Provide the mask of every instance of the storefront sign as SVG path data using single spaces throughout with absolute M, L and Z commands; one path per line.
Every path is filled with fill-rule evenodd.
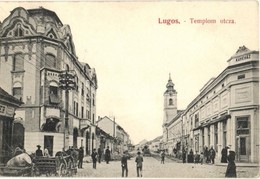
M 15 111 L 13 107 L 11 107 L 3 105 L 0 104 L 0 115 L 6 116 L 9 117 L 13 117 L 14 115 L 14 111 Z

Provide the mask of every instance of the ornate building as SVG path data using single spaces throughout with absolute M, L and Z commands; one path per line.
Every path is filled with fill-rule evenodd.
M 259 162 L 259 52 L 250 50 L 244 46 L 238 48 L 236 53 L 228 59 L 228 65 L 226 69 L 215 78 L 211 78 L 209 82 L 204 85 L 199 94 L 187 107 L 183 115 L 183 135 L 186 137 L 187 146 L 195 151 L 202 151 L 204 146 L 215 148 L 218 160 L 221 156 L 221 151 L 225 146 L 229 146 L 231 150 L 236 151 L 236 160 L 246 162 Z
M 90 153 L 95 144 L 96 99 L 97 81 L 95 70 L 85 63 L 80 63 L 76 54 L 71 31 L 69 25 L 63 25 L 56 13 L 47 9 L 41 7 L 37 9 L 26 9 L 19 7 L 11 11 L 10 15 L 0 24 L 0 41 L 1 45 L 0 52 L 1 56 L 0 63 L 0 83 L 5 90 L 24 103 L 17 111 L 15 117 L 24 120 L 23 125 L 25 129 L 22 144 L 27 152 L 34 152 L 38 144 L 48 149 L 52 156 L 58 151 L 62 150 L 65 146 L 65 141 L 68 141 L 69 146 L 79 147 L 83 145 L 86 153 Z M 65 136 L 65 92 L 59 88 L 60 76 L 65 70 L 74 78 L 75 90 L 70 90 L 68 100 L 68 136 Z
M 192 149 L 195 151 L 202 152 L 204 147 L 211 147 L 215 148 L 217 160 L 220 160 L 222 149 L 227 146 L 232 150 L 236 152 L 236 160 L 244 162 L 259 162 L 260 151 L 259 150 L 259 52 L 250 50 L 244 46 L 238 48 L 236 53 L 228 59 L 228 66 L 215 78 L 211 78 L 202 88 L 199 95 L 194 99 L 192 101 L 182 113 L 180 119 L 176 119 L 176 121 L 181 121 L 182 131 L 179 139 L 185 148 Z M 178 123 L 173 121 L 176 125 Z

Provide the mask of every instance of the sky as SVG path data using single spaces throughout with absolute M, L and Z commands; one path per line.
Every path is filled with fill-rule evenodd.
M 210 78 L 218 76 L 228 65 L 227 61 L 236 51 L 243 44 L 251 50 L 259 50 L 259 44 L 258 24 L 259 18 L 257 1 L 157 1 L 147 2 L 143 1 L 123 2 L 74 1 L 26 2 L 8 2 L 0 1 L 0 21 L 4 20 L 14 8 L 21 6 L 27 9 L 42 7 L 54 11 L 63 23 L 70 26 L 77 55 L 80 61 L 87 63 L 96 70 L 98 80 L 97 99 L 97 116 L 103 116 L 115 117 L 115 121 L 128 132 L 133 144 L 138 144 L 142 139 L 151 140 L 162 134 L 163 110 L 163 97 L 170 74 L 178 94 L 177 100 L 179 110 L 185 109 L 192 100 L 198 95 L 199 91 Z M 219 23 L 221 19 L 234 20 L 233 24 Z M 169 25 L 165 24 L 163 19 L 172 19 L 173 24 Z

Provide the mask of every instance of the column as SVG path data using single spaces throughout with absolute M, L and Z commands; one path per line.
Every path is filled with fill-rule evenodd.
M 218 147 L 217 158 L 220 159 L 221 157 L 221 151 L 223 147 L 223 124 L 222 123 L 224 122 L 218 122 Z
M 203 141 L 202 133 L 202 129 L 200 129 L 199 138 L 199 149 L 198 153 L 200 153 L 200 151 L 203 151 L 203 144 L 202 146 L 203 142 L 202 139 Z
M 204 132 L 205 146 L 209 147 L 207 146 L 209 146 L 208 139 L 208 128 L 206 127 L 204 127 Z M 203 147 L 204 147 L 204 146 L 203 145 Z
M 210 149 L 212 145 L 214 148 L 214 125 L 211 125 L 210 128 L 210 142 L 209 147 Z

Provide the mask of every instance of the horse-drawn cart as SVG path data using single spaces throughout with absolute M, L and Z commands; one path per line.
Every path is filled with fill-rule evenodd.
M 60 153 L 62 154 L 55 157 L 32 157 L 32 161 L 29 155 L 25 153 L 22 154 L 17 156 L 8 161 L 6 165 L 0 165 L 0 176 L 39 176 L 43 175 L 50 176 L 54 175 L 57 176 L 72 176 L 72 175 L 77 173 L 77 166 L 73 157 L 72 156 L 65 153 Z
M 74 167 L 72 158 L 69 156 L 58 156 L 54 157 L 37 157 L 33 159 L 33 170 L 34 176 L 38 176 L 44 174 L 47 176 L 55 175 L 56 176 L 71 176 L 77 172 L 77 168 Z

